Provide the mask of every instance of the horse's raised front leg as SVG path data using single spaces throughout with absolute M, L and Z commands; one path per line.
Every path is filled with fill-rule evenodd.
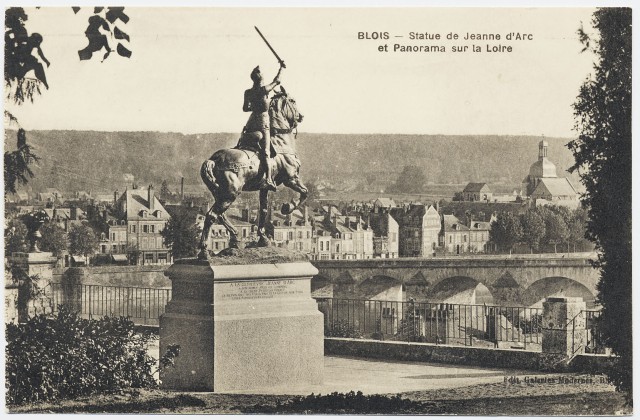
M 297 175 L 284 181 L 284 185 L 299 193 L 299 200 L 293 200 L 289 203 L 285 203 L 282 205 L 281 212 L 284 215 L 290 214 L 296 209 L 302 206 L 307 199 L 308 191 Z
M 259 235 L 258 246 L 261 247 L 266 247 L 271 244 L 269 239 L 266 233 L 266 225 L 268 213 L 268 204 L 269 206 L 268 195 L 269 191 L 266 189 L 262 189 L 259 193 L 260 204 L 258 226 L 258 237 Z

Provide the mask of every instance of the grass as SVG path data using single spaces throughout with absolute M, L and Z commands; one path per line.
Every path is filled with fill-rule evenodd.
M 585 392 L 569 394 L 509 397 L 496 396 L 484 398 L 430 400 L 416 391 L 395 396 L 378 396 L 368 399 L 371 403 L 368 407 L 363 401 L 350 407 L 329 396 L 306 397 L 263 395 L 247 395 L 204 393 L 175 393 L 158 390 L 145 390 L 121 395 L 108 395 L 80 398 L 76 400 L 45 404 L 34 404 L 8 408 L 9 413 L 132 413 L 197 414 L 232 414 L 253 413 L 286 414 L 320 413 L 331 414 L 444 414 L 467 415 L 583 415 L 593 416 L 631 414 L 631 408 L 625 407 L 622 395 L 615 392 Z

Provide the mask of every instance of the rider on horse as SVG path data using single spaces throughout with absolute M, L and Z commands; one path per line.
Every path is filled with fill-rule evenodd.
M 279 70 L 272 83 L 266 85 L 262 85 L 263 79 L 259 66 L 254 68 L 250 76 L 254 83 L 252 87 L 244 92 L 244 97 L 243 112 L 252 112 L 243 131 L 243 136 L 247 135 L 251 135 L 258 138 L 260 162 L 264 169 L 265 175 L 265 188 L 275 191 L 276 186 L 272 178 L 271 167 L 268 160 L 272 153 L 270 134 L 269 100 L 268 95 L 273 89 L 280 84 L 280 75 L 285 64 L 281 61 Z

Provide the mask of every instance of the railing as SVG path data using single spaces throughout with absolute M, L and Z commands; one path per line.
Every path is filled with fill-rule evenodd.
M 52 306 L 55 310 L 60 304 L 64 304 L 73 310 L 78 311 L 80 315 L 88 318 L 101 317 L 105 315 L 114 316 L 126 316 L 131 318 L 134 323 L 141 325 L 159 326 L 159 316 L 164 313 L 165 307 L 171 297 L 171 289 L 163 288 L 130 287 L 116 286 L 90 285 L 83 284 L 67 285 L 60 283 L 51 283 L 50 293 Z
M 581 312 L 585 319 L 586 336 L 585 339 L 584 352 L 592 354 L 606 354 L 607 350 L 605 346 L 600 326 L 601 311 L 597 310 L 586 310 Z
M 409 301 L 385 301 L 356 299 L 316 298 L 319 309 L 324 315 L 326 337 L 372 338 L 370 339 L 461 345 L 484 347 L 506 347 L 540 350 L 542 338 L 542 309 L 536 308 L 440 303 L 425 303 Z

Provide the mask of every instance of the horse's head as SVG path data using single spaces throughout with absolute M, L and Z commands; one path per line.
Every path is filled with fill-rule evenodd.
M 273 129 L 291 133 L 303 119 L 303 115 L 299 111 L 295 99 L 289 95 L 282 86 L 281 90 L 275 94 L 271 100 L 269 112 L 271 117 L 271 124 Z

